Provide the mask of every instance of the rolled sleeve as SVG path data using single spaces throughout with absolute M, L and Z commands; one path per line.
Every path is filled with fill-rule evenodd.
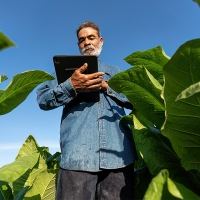
M 64 82 L 60 84 L 60 86 L 66 94 L 67 95 L 69 99 L 74 99 L 77 95 L 77 93 L 71 82 L 71 78 L 68 79 Z
M 37 100 L 39 105 L 41 109 L 46 110 L 50 110 L 64 105 L 68 103 L 76 97 L 77 95 L 76 91 L 73 86 L 71 82 L 70 78 L 64 82 L 58 85 L 54 82 L 48 82 L 42 85 L 37 91 Z

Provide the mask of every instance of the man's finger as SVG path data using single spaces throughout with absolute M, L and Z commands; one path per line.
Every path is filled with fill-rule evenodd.
M 104 72 L 95 72 L 97 73 L 89 74 L 87 75 L 89 79 L 91 79 L 102 78 L 102 77 L 104 74 Z
M 88 65 L 87 63 L 83 63 L 85 64 L 78 69 L 76 70 L 79 71 L 81 74 L 87 69 Z
M 88 91 L 92 91 L 96 90 L 96 91 L 101 89 L 101 84 L 94 84 L 96 85 L 92 85 L 88 87 Z

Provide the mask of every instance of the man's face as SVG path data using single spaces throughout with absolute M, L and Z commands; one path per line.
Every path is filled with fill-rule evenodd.
M 86 27 L 86 28 L 81 29 L 78 34 L 78 43 L 79 49 L 81 53 L 81 54 L 86 55 L 94 55 L 98 56 L 100 53 L 102 48 L 103 42 L 103 38 L 98 36 L 98 34 L 96 30 L 90 27 Z

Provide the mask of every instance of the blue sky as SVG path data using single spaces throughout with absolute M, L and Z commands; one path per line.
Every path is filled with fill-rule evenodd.
M 136 51 L 144 51 L 159 45 L 162 46 L 167 55 L 172 56 L 180 45 L 191 39 L 198 38 L 200 33 L 200 9 L 198 5 L 191 0 L 170 0 L 166 1 L 154 0 L 149 1 L 145 0 L 137 0 L 139 1 L 127 0 L 122 1 L 116 0 L 105 0 L 97 1 L 87 0 L 83 1 L 79 0 L 75 1 L 54 0 L 37 0 L 31 1 L 21 0 L 12 2 L 0 0 L 0 30 L 16 43 L 17 47 L 7 49 L 0 52 L 0 74 L 6 74 L 9 79 L 0 85 L 0 89 L 4 90 L 11 80 L 13 76 L 24 71 L 37 69 L 52 73 L 54 69 L 52 59 L 55 54 L 79 54 L 75 31 L 79 24 L 86 20 L 90 20 L 96 23 L 100 26 L 102 35 L 104 39 L 104 44 L 102 53 L 99 58 L 105 62 L 119 66 L 124 70 L 130 67 L 123 59 L 130 54 Z M 36 100 L 36 88 L 21 105 L 11 112 L 0 117 L 0 167 L 6 164 L 13 162 L 22 144 L 31 133 L 34 136 L 40 146 L 49 146 L 51 154 L 59 150 L 59 126 L 62 107 L 51 111 L 43 111 L 39 109 Z

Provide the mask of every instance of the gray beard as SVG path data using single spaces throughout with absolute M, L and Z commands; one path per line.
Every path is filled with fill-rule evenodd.
M 99 56 L 102 50 L 103 43 L 99 43 L 95 48 L 93 45 L 91 45 L 82 49 L 79 48 L 80 53 L 83 55 L 92 55 Z M 92 48 L 93 49 L 92 52 L 85 52 L 88 48 Z

